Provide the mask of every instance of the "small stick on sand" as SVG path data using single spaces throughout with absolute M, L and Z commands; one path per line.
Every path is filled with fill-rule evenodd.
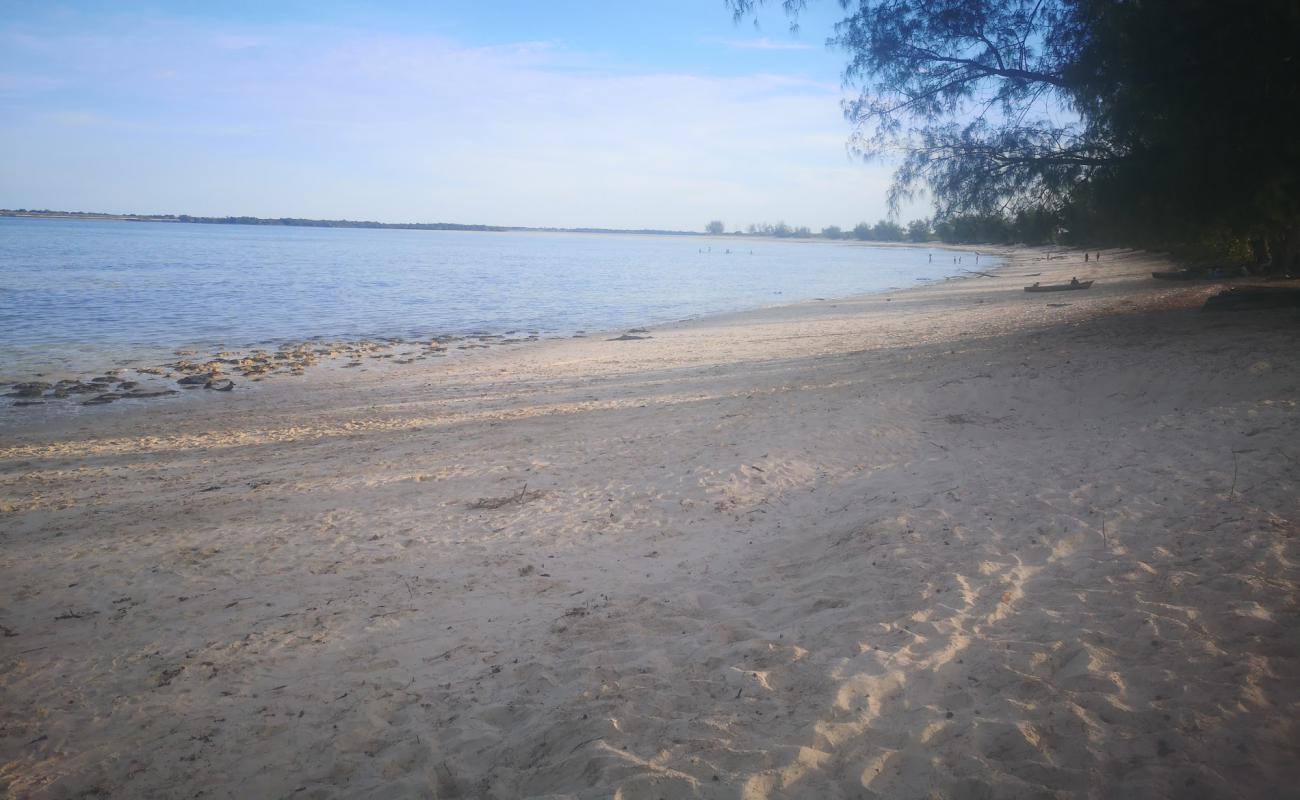
M 542 490 L 528 491 L 526 482 L 522 489 L 516 494 L 503 497 L 491 498 L 487 497 L 481 498 L 468 505 L 472 509 L 497 509 L 512 503 L 522 504 L 539 498 L 546 493 Z

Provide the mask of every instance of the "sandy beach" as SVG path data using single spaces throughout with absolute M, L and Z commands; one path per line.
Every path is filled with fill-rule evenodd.
M 1160 258 L 1115 250 L 1086 265 L 1081 253 L 1015 250 L 994 276 L 696 320 L 639 334 L 541 342 L 403 368 L 326 369 L 237 391 L 37 418 L 9 409 L 0 426 L 0 786 L 10 798 L 775 798 L 1277 797 L 1300 782 L 1300 377 L 1296 310 L 1203 314 L 1199 305 L 1221 286 L 1152 281 Z M 1090 291 L 1029 295 L 1023 285 L 1095 278 Z

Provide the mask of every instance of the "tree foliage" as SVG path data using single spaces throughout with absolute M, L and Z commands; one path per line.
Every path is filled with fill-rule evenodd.
M 936 236 L 929 220 L 913 220 L 905 226 L 883 219 L 874 224 L 862 222 L 849 231 L 834 225 L 823 227 L 817 237 L 833 240 L 854 238 L 863 241 L 897 242 L 901 241 L 924 242 L 932 240 Z M 775 224 L 757 223 L 748 225 L 745 232 L 750 235 L 771 236 L 782 238 L 808 238 L 814 235 L 808 226 L 793 227 L 783 222 Z M 1000 233 L 997 238 L 984 241 L 1003 241 L 1007 238 Z
M 1258 236 L 1270 240 L 1275 264 L 1290 267 L 1300 241 L 1300 139 L 1296 138 L 1293 118 L 1300 101 L 1300 4 L 1292 0 L 1253 0 L 1249 3 L 1226 3 L 1213 0 L 1145 0 L 1141 3 L 1077 0 L 1079 24 L 1088 34 L 1078 59 L 1075 101 L 1094 136 L 1107 138 L 1124 159 L 1115 168 L 1104 171 L 1077 199 L 1107 227 L 1123 230 L 1129 238 L 1153 231 L 1175 243 L 1225 235 Z
M 1042 238 L 1061 225 L 1073 237 L 1085 232 L 1132 240 L 1188 240 L 1213 227 L 1233 236 L 1267 236 L 1277 257 L 1288 263 L 1300 240 L 1300 142 L 1288 117 L 1300 103 L 1300 1 L 1252 0 L 1248 3 L 1195 0 L 839 0 L 846 14 L 828 43 L 848 53 L 844 79 L 858 94 L 844 109 L 854 128 L 851 145 L 864 156 L 894 155 L 899 161 L 889 199 L 894 205 L 929 189 L 939 221 L 959 214 L 1000 215 L 1016 227 Z M 737 17 L 747 16 L 765 0 L 727 0 Z M 794 20 L 807 0 L 786 0 L 782 4 Z
M 844 81 L 860 93 L 845 105 L 845 113 L 854 126 L 851 146 L 867 157 L 893 153 L 902 156 L 889 197 L 893 208 L 925 187 L 931 190 L 939 217 L 960 212 L 1014 211 L 1062 194 L 1117 156 L 1104 141 L 1093 139 L 1082 125 L 1053 122 L 1053 114 L 1070 102 L 1072 57 L 1082 33 L 1068 0 L 860 0 L 856 3 L 841 1 L 848 13 L 828 43 L 849 53 Z M 729 0 L 736 15 L 747 15 L 763 0 Z M 802 0 L 786 0 L 783 7 L 794 16 L 806 5 Z
M 872 239 L 876 241 L 882 241 L 895 242 L 904 240 L 905 231 L 900 225 L 891 221 L 882 219 L 877 222 L 872 228 Z
M 780 238 L 806 238 L 812 236 L 811 229 L 805 226 L 793 227 L 782 221 L 775 224 L 763 223 L 750 224 L 746 228 L 746 233 L 751 235 L 772 236 Z

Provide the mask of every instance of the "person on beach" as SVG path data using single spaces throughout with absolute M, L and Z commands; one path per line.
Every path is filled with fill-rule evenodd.
M 1090 254 L 1087 252 L 1085 252 L 1085 263 L 1089 263 Z
M 1070 283 L 1071 286 L 1078 286 L 1079 284 L 1077 277 L 1072 277 Z

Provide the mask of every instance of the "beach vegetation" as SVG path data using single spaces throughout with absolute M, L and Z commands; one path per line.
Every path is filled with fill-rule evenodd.
M 1007 218 L 1000 214 L 953 214 L 936 221 L 934 228 L 937 237 L 943 242 L 949 244 L 1006 244 L 1014 241 L 1013 231 Z
M 888 200 L 892 207 L 924 195 L 933 201 L 936 221 L 949 220 L 947 234 L 991 233 L 994 215 L 1008 227 L 1010 237 L 1023 240 L 1189 247 L 1206 240 L 1232 242 L 1276 268 L 1291 268 L 1300 258 L 1300 140 L 1285 118 L 1300 102 L 1300 4 L 1292 0 L 1255 0 L 1247 5 L 1211 0 L 841 0 L 845 13 L 827 43 L 847 53 L 844 82 L 858 94 L 843 106 L 852 127 L 850 148 L 865 158 L 888 157 L 896 166 Z M 737 18 L 749 17 L 765 0 L 727 0 Z M 795 23 L 808 0 L 783 0 L 782 5 Z
M 763 223 L 755 223 L 748 225 L 745 232 L 749 235 L 772 236 L 779 238 L 808 238 L 813 235 L 811 229 L 806 226 L 793 226 L 781 221 L 775 224 Z
M 881 219 L 872 227 L 872 237 L 874 241 L 895 242 L 902 241 L 905 237 L 905 231 L 902 226 L 892 221 Z

